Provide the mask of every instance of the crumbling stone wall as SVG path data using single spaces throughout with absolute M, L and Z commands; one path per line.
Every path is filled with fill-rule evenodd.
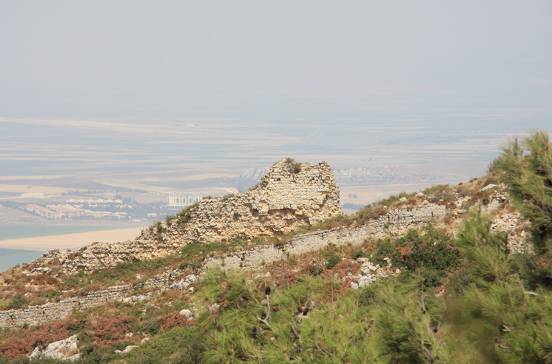
M 362 226 L 344 227 L 298 235 L 285 245 L 277 246 L 263 246 L 208 260 L 202 269 L 219 266 L 225 269 L 255 269 L 263 265 L 293 256 L 317 251 L 331 244 L 338 246 L 355 245 L 384 238 L 401 236 L 411 228 L 419 228 L 428 223 L 439 222 L 448 217 L 445 225 L 454 229 L 467 213 L 459 196 L 459 202 L 449 210 L 443 205 L 425 200 L 414 206 L 403 206 L 389 211 L 384 215 L 366 222 Z M 145 300 L 166 289 L 187 289 L 198 277 L 194 275 L 185 276 L 183 270 L 170 270 L 143 282 L 131 285 L 116 286 L 84 296 L 71 298 L 57 302 L 20 310 L 0 311 L 0 327 L 20 326 L 25 324 L 36 325 L 66 317 L 75 310 L 118 300 L 129 302 Z M 527 251 L 527 239 L 528 222 L 521 219 L 520 215 L 511 209 L 501 188 L 486 186 L 483 190 L 496 189 L 484 206 L 473 203 L 493 215 L 492 230 L 508 232 L 508 248 L 510 252 Z M 99 249 L 82 249 L 79 257 L 89 257 L 98 267 L 100 262 L 110 259 L 111 264 L 116 259 L 127 259 L 122 257 L 136 259 L 151 249 L 151 256 L 157 256 L 157 248 L 173 252 L 179 250 L 182 242 L 173 231 L 172 223 L 167 226 L 167 232 L 161 241 L 147 240 L 147 232 L 141 237 L 142 245 L 138 244 L 106 246 L 103 252 Z M 202 219 L 208 228 L 202 231 L 204 239 L 215 231 L 225 231 L 218 221 L 210 225 L 206 214 Z M 361 287 L 361 280 L 370 280 L 379 274 L 389 274 L 385 270 L 379 273 L 367 264 L 365 277 L 359 277 L 354 283 Z M 290 201 L 274 198 L 272 206 L 289 206 Z M 50 259 L 69 259 L 65 252 L 51 253 Z M 269 181 L 264 181 L 256 188 L 261 188 L 264 182 L 268 184 L 277 182 L 278 174 L 268 177 Z M 335 211 L 327 206 L 319 208 L 330 215 Z M 213 209 L 210 202 L 195 208 L 202 209 Z M 214 212 L 212 217 L 218 219 L 229 214 Z M 48 265 L 34 268 L 42 272 L 48 271 Z M 226 203 L 227 199 L 216 205 L 217 210 Z M 333 190 L 324 192 L 331 197 L 337 190 Z M 198 217 L 205 212 L 196 211 Z M 296 166 L 290 172 L 297 173 Z M 293 212 L 302 210 L 297 208 L 292 208 Z M 278 226 L 275 220 L 273 227 Z M 254 220 L 251 226 L 256 226 Z M 229 240 L 231 235 L 225 235 Z
M 299 163 L 287 159 L 275 163 L 258 185 L 245 193 L 235 194 L 220 198 L 205 199 L 188 209 L 181 218 L 173 219 L 168 225 L 164 225 L 160 234 L 154 229 L 146 230 L 141 237 L 148 240 L 161 236 L 164 241 L 196 241 L 201 242 L 230 241 L 237 238 L 247 239 L 260 236 L 271 236 L 292 231 L 302 226 L 313 224 L 341 214 L 339 191 L 330 165 L 325 162 L 314 165 Z
M 181 269 L 175 269 L 160 274 L 145 281 L 134 284 L 119 285 L 96 291 L 90 293 L 82 296 L 77 296 L 65 299 L 58 302 L 52 302 L 23 309 L 16 309 L 0 311 L 0 328 L 4 328 L 24 325 L 35 326 L 58 320 L 65 318 L 77 310 L 84 309 L 115 301 L 134 302 L 148 299 L 151 293 L 141 294 L 135 294 L 141 290 L 149 290 L 157 294 L 167 289 L 171 288 L 184 289 L 191 285 L 198 278 L 194 275 L 184 277 Z
M 298 235 L 282 247 L 270 246 L 262 246 L 257 248 L 236 253 L 220 258 L 212 259 L 206 262 L 203 269 L 218 267 L 225 269 L 255 269 L 265 264 L 284 259 L 291 255 L 299 255 L 320 250 L 329 245 L 343 246 L 349 244 L 360 244 L 367 240 L 376 240 L 387 237 L 402 235 L 410 229 L 420 227 L 430 222 L 437 222 L 445 218 L 446 210 L 444 206 L 433 204 L 428 204 L 417 208 L 399 209 L 393 210 L 376 219 L 369 221 L 363 226 L 352 228 L 337 228 Z M 132 302 L 137 300 L 148 299 L 152 294 L 156 294 L 170 288 L 181 289 L 187 288 L 198 278 L 194 275 L 184 276 L 184 272 L 178 268 L 160 274 L 141 283 L 116 286 L 81 297 L 75 297 L 57 302 L 18 310 L 0 311 L 0 327 L 21 326 L 25 324 L 32 325 L 38 325 L 66 317 L 74 311 L 114 301 L 123 301 Z M 150 290 L 148 294 L 135 295 L 137 290 Z
M 144 230 L 136 240 L 118 243 L 94 243 L 75 252 L 53 251 L 37 261 L 31 271 L 42 272 L 52 265 L 61 265 L 63 272 L 68 273 L 97 270 L 136 260 L 153 259 L 173 254 L 179 251 L 183 245 L 192 242 L 227 242 L 237 239 L 249 239 L 255 237 L 283 234 L 303 226 L 313 224 L 341 214 L 339 191 L 330 165 L 325 162 L 313 165 L 306 163 L 297 163 L 287 158 L 274 164 L 258 185 L 247 192 L 231 195 L 221 198 L 208 198 L 191 207 L 168 222 L 160 223 Z
M 363 226 L 352 228 L 338 228 L 298 235 L 287 244 L 280 246 L 266 246 L 234 254 L 221 258 L 215 258 L 207 262 L 207 267 L 220 266 L 226 269 L 234 269 L 238 268 L 249 269 L 284 259 L 288 256 L 299 255 L 320 250 L 332 244 L 336 246 L 359 245 L 366 241 L 376 241 L 384 238 L 401 236 L 411 229 L 418 228 L 431 222 L 438 222 L 444 219 L 447 211 L 445 206 L 434 204 L 427 205 L 410 209 L 399 209 L 393 210 L 378 218 L 369 221 Z

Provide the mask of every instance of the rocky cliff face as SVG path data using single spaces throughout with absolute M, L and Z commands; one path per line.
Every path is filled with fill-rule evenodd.
M 37 272 L 50 269 L 49 266 L 61 266 L 63 272 L 90 271 L 114 266 L 120 263 L 138 260 L 158 258 L 176 253 L 184 245 L 191 242 L 229 242 L 236 239 L 250 239 L 256 237 L 280 235 L 342 214 L 340 206 L 339 193 L 330 165 L 324 162 L 314 165 L 303 163 L 297 163 L 287 158 L 275 163 L 258 185 L 245 193 L 230 195 L 220 198 L 208 198 L 189 208 L 166 222 L 157 224 L 143 231 L 136 240 L 118 243 L 96 243 L 83 248 L 76 252 L 51 252 L 34 264 Z

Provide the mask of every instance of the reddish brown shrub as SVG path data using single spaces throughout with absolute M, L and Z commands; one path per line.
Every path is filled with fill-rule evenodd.
M 75 322 L 68 320 L 63 322 L 54 322 L 44 326 L 29 328 L 14 329 L 4 335 L 0 339 L 0 355 L 5 356 L 8 360 L 13 360 L 26 355 L 32 351 L 36 346 L 43 346 L 56 341 L 62 340 L 72 335 L 68 327 Z

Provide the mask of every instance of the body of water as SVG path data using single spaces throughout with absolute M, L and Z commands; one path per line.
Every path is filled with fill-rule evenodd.
M 44 236 L 67 234 L 73 233 L 88 232 L 114 229 L 123 227 L 120 225 L 53 225 L 31 224 L 14 224 L 12 225 L 0 225 L 0 241 L 3 240 Z
M 0 273 L 18 264 L 31 261 L 41 256 L 44 253 L 39 251 L 34 251 L 14 249 L 8 249 L 0 248 Z

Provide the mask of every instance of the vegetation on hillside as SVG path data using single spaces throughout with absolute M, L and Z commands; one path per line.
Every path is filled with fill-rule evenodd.
M 454 239 L 444 233 L 430 228 L 421 233 L 414 231 L 395 241 L 381 241 L 372 256 L 373 261 L 389 257 L 395 266 L 403 268 L 402 274 L 356 291 L 347 291 L 339 297 L 329 292 L 337 291 L 336 282 L 327 277 L 307 277 L 288 287 L 274 290 L 270 295 L 238 274 L 213 273 L 205 282 L 206 302 L 220 304 L 220 313 L 202 316 L 196 326 L 184 329 L 175 329 L 143 346 L 121 362 L 134 362 L 140 358 L 168 358 L 177 353 L 194 353 L 180 361 L 229 362 L 381 362 L 400 363 L 479 362 L 552 363 L 552 293 L 545 273 L 550 254 L 552 226 L 552 147 L 545 133 L 536 133 L 522 143 L 516 142 L 506 148 L 491 168 L 510 188 L 517 207 L 532 224 L 534 240 L 539 249 L 534 257 L 508 254 L 506 250 L 506 235 L 491 231 L 489 218 L 474 211 Z M 181 349 L 161 344 L 174 339 L 176 335 Z
M 552 286 L 552 144 L 547 133 L 541 131 L 533 134 L 522 141 L 515 139 L 504 148 L 501 156 L 495 160 L 491 167 L 492 171 L 499 173 L 503 181 L 509 186 L 511 196 L 519 211 L 531 222 L 534 244 L 538 251 L 537 255 L 530 260 L 532 277 L 536 283 Z
M 507 252 L 507 234 L 493 231 L 490 217 L 473 207 L 455 235 L 431 226 L 421 231 L 410 231 L 401 238 L 384 240 L 355 249 L 329 247 L 303 264 L 292 260 L 267 268 L 271 275 L 215 270 L 207 272 L 191 299 L 165 294 L 155 303 L 109 305 L 103 317 L 98 307 L 87 314 L 86 319 L 71 318 L 72 325 L 61 328 L 64 334 L 77 333 L 86 344 L 80 363 L 237 363 L 372 363 L 552 363 L 552 145 L 546 133 L 538 132 L 521 141 L 512 141 L 491 166 L 491 173 L 508 186 L 516 209 L 531 223 L 532 241 L 536 247 L 534 255 Z M 367 287 L 351 290 L 343 272 L 356 270 L 352 262 L 358 257 L 366 257 L 375 264 L 386 265 L 389 261 L 399 274 L 379 279 Z M 193 269 L 194 262 L 227 247 L 220 245 L 191 244 L 183 249 L 180 263 Z M 134 340 L 124 336 L 125 331 L 152 337 L 125 356 L 113 353 Z M 452 199 L 450 187 L 439 186 L 432 189 L 432 196 L 446 203 Z M 184 307 L 194 307 L 195 316 L 192 322 L 179 318 L 177 312 Z M 135 271 L 127 266 L 120 275 Z M 369 208 L 354 218 L 372 212 Z M 54 363 L 36 359 L 33 363 Z M 0 353 L 5 344 L 0 339 Z M 29 362 L 24 357 L 19 363 Z

